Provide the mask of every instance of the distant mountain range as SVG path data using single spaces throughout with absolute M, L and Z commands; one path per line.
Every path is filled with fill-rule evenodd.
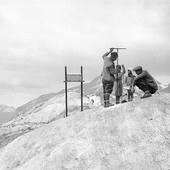
M 14 118 L 15 108 L 10 106 L 2 105 L 1 103 L 0 108 L 0 124 L 4 123 L 5 122 L 9 121 Z

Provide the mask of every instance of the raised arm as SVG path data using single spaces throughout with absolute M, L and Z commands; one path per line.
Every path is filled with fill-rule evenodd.
M 127 77 L 126 75 L 123 81 L 124 84 L 127 84 Z
M 123 73 L 124 75 L 126 72 L 126 70 L 124 65 L 122 65 Z
M 102 55 L 102 57 L 103 59 L 109 55 L 114 49 L 115 48 L 110 48 L 110 51 L 105 53 L 105 54 Z

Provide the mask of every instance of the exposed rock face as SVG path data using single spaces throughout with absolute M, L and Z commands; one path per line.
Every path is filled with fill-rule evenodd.
M 166 94 L 157 95 L 150 98 L 142 99 L 138 99 L 132 102 L 127 103 L 108 108 L 103 108 L 101 107 L 78 113 L 69 117 L 60 119 L 52 122 L 24 135 L 19 137 L 9 144 L 0 150 L 0 170 L 72 170 L 166 170 L 170 169 L 170 95 Z

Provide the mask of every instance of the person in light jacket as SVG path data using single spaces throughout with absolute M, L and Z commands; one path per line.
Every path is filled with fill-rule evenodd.
M 135 75 L 133 73 L 133 68 L 128 68 L 127 71 L 128 69 L 128 73 L 126 77 L 125 78 L 124 82 L 126 86 L 127 91 L 128 101 L 133 101 L 133 98 L 134 90 L 132 86 L 133 86 L 134 78 L 135 80 Z
M 116 69 L 118 72 L 116 75 L 115 90 L 116 104 L 118 104 L 122 101 L 120 101 L 123 94 L 123 76 L 126 72 L 124 65 L 122 65 L 122 72 L 121 69 L 121 65 L 117 65 L 116 68 Z
M 117 72 L 116 68 L 115 70 L 115 66 L 114 62 L 117 58 L 118 56 L 117 52 L 113 52 L 114 48 L 110 48 L 110 51 L 105 53 L 102 57 L 104 62 L 103 66 L 102 75 L 101 73 L 102 77 L 103 90 L 104 106 L 104 107 L 108 107 L 112 105 L 110 102 L 110 95 L 113 91 L 114 83 L 115 79 L 115 75 Z M 110 57 L 107 56 L 110 54 Z

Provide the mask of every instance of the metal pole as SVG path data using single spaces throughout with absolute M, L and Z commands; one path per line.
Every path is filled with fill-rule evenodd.
M 127 49 L 125 48 L 113 48 L 116 49 Z
M 122 49 L 127 49 L 125 48 L 113 48 L 117 50 L 117 56 L 118 54 L 117 61 L 117 67 L 119 63 L 118 62 L 119 54 L 118 53 L 119 49 L 124 50 Z M 118 90 L 118 72 L 116 75 L 117 81 L 116 79 L 117 83 L 117 92 Z M 121 99 L 122 101 L 122 97 L 121 95 Z
M 81 65 L 81 111 L 83 111 L 83 67 Z
M 117 49 L 117 56 L 118 54 L 117 61 L 117 66 L 118 64 L 118 56 L 119 58 L 118 51 L 118 47 Z
M 66 106 L 65 104 L 66 110 L 66 118 L 68 115 L 68 106 L 67 99 L 68 101 L 67 96 L 67 67 L 65 65 L 65 102 Z
M 116 89 L 118 94 L 118 71 L 116 75 L 117 88 Z M 118 56 L 119 58 L 118 51 L 118 47 L 117 49 L 117 56 L 118 54 L 117 60 L 117 64 L 116 68 L 117 70 L 118 62 Z

